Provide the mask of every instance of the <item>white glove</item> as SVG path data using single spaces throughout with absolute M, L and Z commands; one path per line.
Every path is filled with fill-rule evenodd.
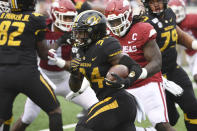
M 89 81 L 84 77 L 80 90 L 78 92 L 74 92 L 72 91 L 64 98 L 69 101 L 70 101 L 76 97 L 81 94 L 89 87 L 90 87 Z
M 175 96 L 181 96 L 183 93 L 183 89 L 178 85 L 172 81 L 167 80 L 166 78 L 162 77 L 163 81 L 163 86 L 164 88 Z
M 71 91 L 65 98 L 66 100 L 71 101 L 73 100 L 71 99 L 73 99 L 82 93 L 84 92 L 78 92 L 80 91 L 76 92 Z
M 48 52 L 48 59 L 54 62 L 58 67 L 62 68 L 66 65 L 66 61 L 56 55 L 58 54 L 54 53 L 56 52 L 54 49 L 50 49 Z

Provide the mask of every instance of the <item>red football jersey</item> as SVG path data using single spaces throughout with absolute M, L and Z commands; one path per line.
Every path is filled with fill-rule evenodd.
M 65 60 L 70 60 L 71 58 L 71 46 L 69 45 L 66 45 L 59 47 L 56 51 L 57 56 L 63 58 Z M 61 71 L 64 70 L 55 65 L 52 61 L 48 60 L 41 60 L 39 66 L 40 64 L 40 67 L 49 71 Z M 54 44 L 55 41 L 63 35 L 63 33 L 61 32 L 52 32 L 51 30 L 47 30 L 45 37 L 46 41 L 47 39 L 47 44 L 50 45 L 50 44 Z
M 187 14 L 184 20 L 179 24 L 178 25 L 182 30 L 190 34 L 191 35 L 196 39 L 197 37 L 197 23 L 196 25 L 197 19 L 197 14 Z M 197 51 L 189 49 L 187 49 L 185 50 L 187 54 L 191 56 L 194 55 Z
M 141 67 L 145 67 L 148 63 L 144 56 L 143 49 L 144 45 L 149 41 L 155 39 L 157 34 L 153 26 L 148 23 L 147 23 L 140 22 L 133 25 L 132 26 L 129 31 L 126 35 L 122 37 L 118 37 L 114 36 L 116 38 L 120 41 L 121 44 L 123 49 L 123 53 L 125 53 L 127 54 L 133 59 L 141 65 Z M 159 72 L 154 75 L 153 76 L 146 79 L 137 80 L 132 86 L 131 88 L 134 88 L 139 87 L 151 82 L 161 82 L 162 80 L 161 76 L 161 72 Z

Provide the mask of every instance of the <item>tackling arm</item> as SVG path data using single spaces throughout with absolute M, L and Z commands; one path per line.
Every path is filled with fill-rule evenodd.
M 178 43 L 185 46 L 186 48 L 190 49 L 197 50 L 197 41 L 191 36 L 185 32 L 181 29 L 179 28 L 181 27 L 176 26 L 176 28 L 178 35 Z
M 151 76 L 160 71 L 161 69 L 162 64 L 162 60 L 161 53 L 157 44 L 155 40 L 151 40 L 147 43 L 146 43 L 143 49 L 144 53 L 144 56 L 149 63 L 144 67 L 147 71 L 147 77 Z

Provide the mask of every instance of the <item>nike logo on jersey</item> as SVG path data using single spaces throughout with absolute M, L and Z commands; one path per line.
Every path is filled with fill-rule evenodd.
M 97 57 L 93 57 L 95 58 L 92 58 L 92 61 L 95 61 Z
M 127 44 L 130 44 L 134 43 L 137 39 L 138 34 L 137 33 L 133 33 L 132 36 L 132 40 L 127 42 L 129 43 Z
M 170 21 L 171 23 L 173 19 L 171 17 Z
M 136 41 L 128 41 L 128 44 L 131 44 L 135 42 Z

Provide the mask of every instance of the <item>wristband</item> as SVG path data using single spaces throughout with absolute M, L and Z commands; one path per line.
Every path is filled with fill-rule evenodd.
M 142 68 L 142 72 L 138 79 L 145 79 L 147 77 L 148 73 L 146 69 L 147 68 Z
M 193 40 L 192 43 L 192 48 L 193 50 L 197 50 L 197 40 Z
M 62 68 L 66 65 L 66 61 L 61 58 L 55 58 L 57 59 L 56 64 L 58 67 Z

